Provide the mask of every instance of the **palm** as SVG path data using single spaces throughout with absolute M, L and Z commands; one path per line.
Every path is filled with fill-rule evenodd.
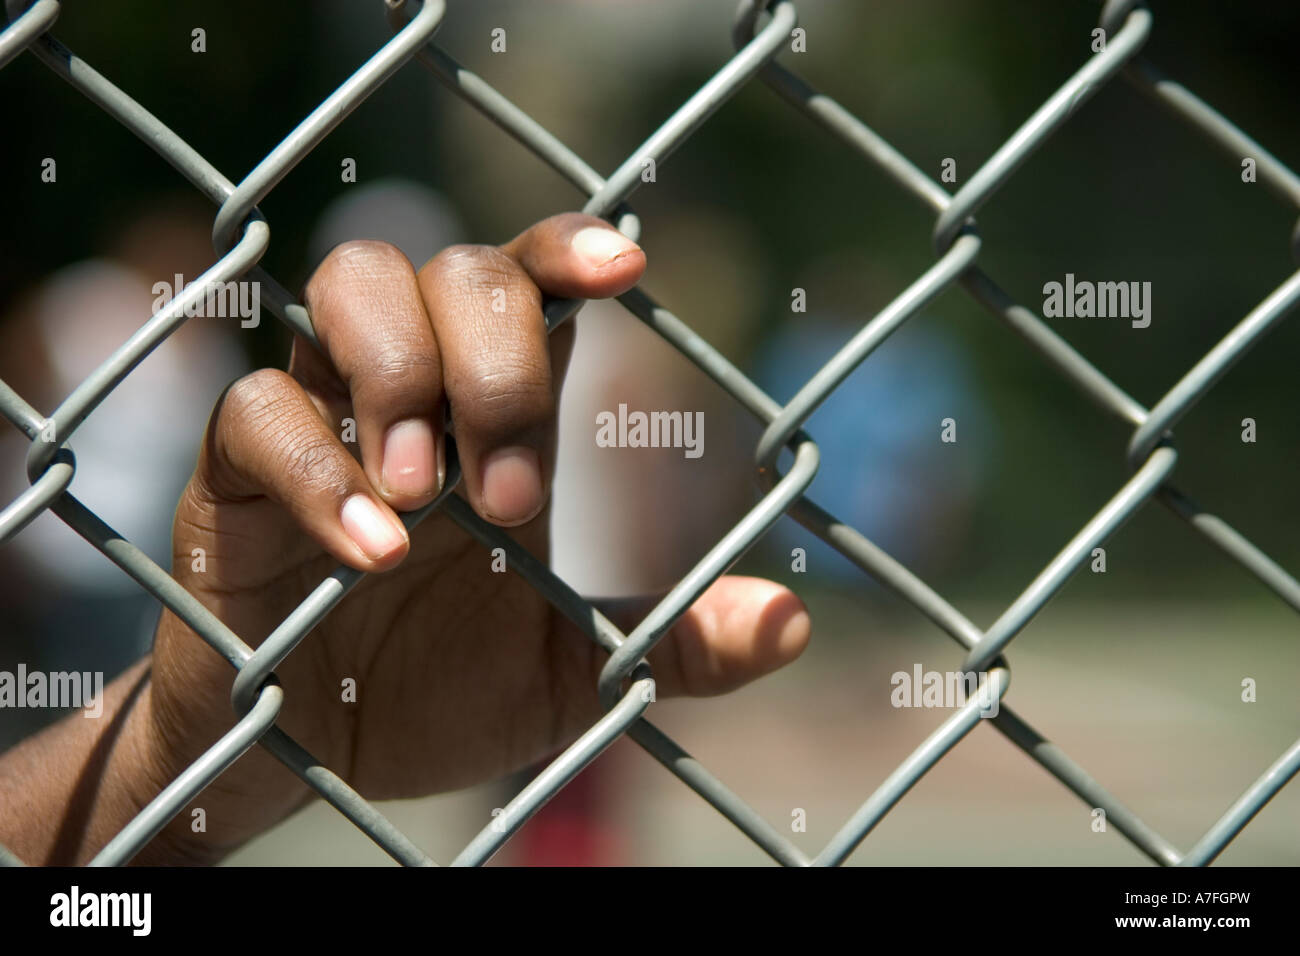
M 549 605 L 515 574 L 492 572 L 490 555 L 446 516 L 434 513 L 417 528 L 408 558 L 396 570 L 364 579 L 276 670 L 287 694 L 278 724 L 367 797 L 383 799 L 414 796 L 463 786 L 516 769 L 558 745 L 594 714 L 597 699 L 589 678 L 593 654 L 573 633 L 558 633 Z M 257 643 L 338 564 L 297 528 L 283 510 L 267 499 L 209 506 L 187 493 L 178 510 L 174 539 L 178 579 L 249 644 Z M 154 695 L 193 730 L 187 736 L 210 741 L 234 720 L 227 697 L 232 670 L 170 614 L 155 650 L 155 670 L 166 673 L 203 671 L 212 690 L 197 706 L 190 691 L 185 700 L 169 697 L 167 683 L 155 680 Z M 545 555 L 547 513 L 514 532 L 532 553 Z M 264 777 L 263 761 L 243 761 L 229 773 Z M 286 801 L 295 800 L 293 780 L 279 773 L 276 790 Z M 206 569 L 194 571 L 194 548 L 204 549 Z M 244 544 L 251 539 L 266 542 L 252 555 Z M 355 680 L 355 695 L 344 691 L 348 678 Z

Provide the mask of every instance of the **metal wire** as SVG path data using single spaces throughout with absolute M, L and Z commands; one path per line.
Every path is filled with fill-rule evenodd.
M 29 438 L 29 489 L 0 510 L 0 541 L 8 540 L 43 510 L 51 510 L 192 628 L 235 668 L 231 697 L 238 720 L 229 732 L 160 793 L 93 860 L 96 865 L 123 865 L 255 742 L 269 750 L 400 864 L 429 866 L 432 861 L 367 801 L 274 725 L 284 697 L 273 672 L 363 576 L 343 566 L 328 576 L 255 651 L 149 559 L 69 493 L 77 463 L 68 443 L 88 414 L 185 320 L 185 311 L 218 284 L 247 275 L 261 282 L 264 302 L 294 331 L 315 342 L 309 316 L 290 293 L 257 265 L 271 238 L 257 204 L 365 98 L 413 57 L 440 82 L 589 196 L 584 211 L 607 218 L 635 240 L 641 224 L 625 203 L 639 185 L 643 160 L 662 162 L 734 94 L 756 78 L 863 159 L 878 167 L 934 215 L 935 263 L 849 340 L 784 406 L 770 398 L 679 318 L 636 287 L 618 301 L 712 378 L 765 427 L 754 456 L 762 494 L 756 504 L 626 636 L 501 529 L 484 522 L 453 491 L 461 475 L 450 445 L 446 487 L 432 504 L 403 518 L 409 529 L 440 508 L 486 548 L 505 548 L 511 567 L 610 655 L 597 684 L 606 713 L 523 789 L 452 863 L 481 865 L 585 766 L 623 734 L 635 741 L 780 864 L 840 865 L 926 773 L 977 726 L 988 700 L 1003 701 L 1011 679 L 1005 649 L 1096 548 L 1150 500 L 1158 500 L 1300 612 L 1300 583 L 1238 532 L 1169 483 L 1177 460 L 1170 430 L 1222 375 L 1300 302 L 1300 271 L 1286 278 L 1148 411 L 980 269 L 981 240 L 973 216 L 1082 103 L 1119 75 L 1234 158 L 1253 156 L 1259 181 L 1300 211 L 1300 178 L 1232 123 L 1139 56 L 1155 19 L 1137 0 L 1106 0 L 1099 20 L 1109 39 L 952 196 L 852 113 L 775 61 L 798 21 L 792 0 L 741 0 L 733 27 L 736 53 L 606 179 L 480 77 L 431 42 L 446 13 L 444 0 L 385 0 L 395 35 L 239 182 L 232 183 L 153 115 L 48 34 L 61 12 L 60 0 L 13 1 L 0 40 L 0 68 L 25 49 L 147 143 L 219 207 L 212 227 L 217 258 L 211 268 L 118 348 L 47 417 L 0 381 L 0 412 Z M 985 632 L 896 560 L 805 495 L 820 461 L 816 442 L 801 429 L 816 408 L 892 333 L 953 284 L 960 285 L 1098 407 L 1134 429 L 1125 454 L 1133 474 Z M 805 854 L 644 716 L 653 701 L 653 678 L 644 657 L 699 596 L 734 563 L 786 513 L 919 610 L 965 649 L 961 671 L 989 671 L 980 695 L 955 712 L 873 792 L 814 859 Z M 990 723 L 1161 865 L 1208 865 L 1300 769 L 1300 740 L 1279 757 L 1186 853 L 1181 852 L 1003 703 Z M 581 302 L 554 301 L 544 310 L 551 329 L 575 313 Z M 795 454 L 790 472 L 780 476 L 775 463 L 785 447 Z M 0 846 L 0 866 L 21 863 Z M 1300 220 L 1292 249 L 1300 262 Z

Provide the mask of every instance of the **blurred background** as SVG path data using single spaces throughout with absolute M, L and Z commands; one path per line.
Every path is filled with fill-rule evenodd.
M 807 425 L 823 456 L 810 496 L 907 564 L 981 627 L 987 627 L 1125 480 L 1126 429 L 1095 408 L 962 290 L 951 289 L 865 361 Z M 1107 573 L 1080 572 L 1011 645 L 1008 704 L 1178 847 L 1187 849 L 1289 744 L 1300 726 L 1300 634 L 1294 612 L 1169 512 L 1150 504 L 1107 543 Z M 649 264 L 643 287 L 781 401 L 932 263 L 932 216 L 865 162 L 755 81 L 722 108 L 633 196 Z M 1120 78 L 1087 102 L 980 213 L 981 265 L 1025 307 L 1041 310 L 1044 283 L 1065 278 L 1152 282 L 1151 327 L 1114 319 L 1051 318 L 1048 324 L 1148 408 L 1295 267 L 1288 250 L 1296 212 Z M 28 54 L 0 72 L 5 130 L 0 159 L 0 376 L 45 413 L 150 315 L 154 282 L 194 278 L 211 264 L 211 209 L 165 162 Z M 963 652 L 942 632 L 787 518 L 735 569 L 788 583 L 811 607 L 815 640 L 798 664 L 726 699 L 658 702 L 651 718 L 781 830 L 803 809 L 808 829 L 790 836 L 811 855 L 948 713 L 890 707 L 892 672 L 959 667 Z M 758 499 L 750 462 L 760 429 L 721 390 L 617 304 L 590 304 L 578 318 L 578 344 L 563 400 L 553 564 L 581 592 L 609 597 L 667 589 Z M 347 119 L 261 203 L 273 236 L 262 265 L 295 292 L 332 245 L 349 238 L 388 238 L 419 264 L 451 241 L 503 242 L 539 218 L 581 206 L 585 197 L 412 62 Z M 908 3 L 800 2 L 808 49 L 782 58 L 935 177 L 952 157 L 959 187 L 1088 56 L 1099 5 L 1088 1 L 914 0 Z M 53 33 L 237 181 L 390 35 L 380 2 L 119 2 L 68 5 Z M 604 173 L 612 171 L 730 56 L 731 0 L 452 0 L 437 41 Z M 94 413 L 73 441 L 79 465 L 74 492 L 164 566 L 172 503 L 187 478 L 208 411 L 223 385 L 252 366 L 284 364 L 290 336 L 269 314 L 255 330 L 215 317 L 191 320 Z M 856 852 L 851 863 L 1136 863 L 1145 859 L 1117 832 L 1093 833 L 1089 809 L 993 729 L 980 727 L 914 789 Z M 1245 357 L 1177 427 L 1177 485 L 1294 572 L 1300 568 L 1294 481 L 1300 435 L 1294 372 L 1300 325 L 1292 318 Z M 158 605 L 48 513 L 0 551 L 0 667 L 120 669 L 147 649 Z M 621 741 L 513 841 L 498 863 L 759 863 L 764 855 L 633 743 Z M 1158 2 L 1147 55 L 1294 168 L 1300 163 L 1294 45 L 1300 10 L 1285 0 Z M 232 864 L 384 864 L 389 859 L 328 807 L 316 805 L 233 856 Z M 382 809 L 437 860 L 449 861 L 525 778 Z M 594 414 L 622 403 L 631 409 L 705 411 L 705 454 L 595 447 Z M 1292 783 L 1219 858 L 1235 864 L 1300 864 L 1300 788 Z M 0 438 L 4 501 L 24 488 L 24 439 Z M 31 733 L 47 714 L 0 711 L 0 749 Z M 940 421 L 956 419 L 958 442 L 940 443 Z M 1242 418 L 1257 420 L 1258 441 L 1242 443 Z M 1241 702 L 1242 679 L 1258 681 L 1258 701 Z M 57 159 L 57 182 L 41 182 L 44 158 Z M 345 158 L 356 160 L 356 183 L 340 179 Z M 792 570 L 793 548 L 806 549 L 806 572 Z M 806 291 L 806 312 L 791 311 L 793 289 Z M 192 51 L 193 29 L 206 31 L 206 53 Z M 505 29 L 506 51 L 492 52 L 493 29 Z

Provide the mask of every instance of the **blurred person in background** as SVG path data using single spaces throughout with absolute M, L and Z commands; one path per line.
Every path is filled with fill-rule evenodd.
M 192 471 L 197 443 L 193 427 L 208 414 L 211 396 L 248 365 L 237 343 L 239 318 L 198 317 L 189 320 L 117 386 L 76 431 L 70 443 L 77 460 L 70 492 L 164 568 L 170 563 L 171 507 Z M 173 284 L 178 273 L 189 283 L 212 264 L 209 221 L 202 206 L 189 196 L 152 203 L 98 257 L 69 265 L 38 284 L 0 327 L 0 377 L 40 412 L 47 414 L 148 319 L 157 299 L 155 283 Z M 0 550 L 0 593 L 6 625 L 0 651 L 0 669 L 12 671 L 20 661 L 34 671 L 102 671 L 106 682 L 147 651 L 160 608 L 158 602 L 59 518 L 46 510 Z M 30 442 L 8 424 L 0 433 L 0 494 L 10 501 L 26 488 L 25 456 Z M 58 716 L 58 710 L 14 709 L 0 723 L 0 750 Z
M 942 565 L 957 549 L 970 526 L 969 511 L 981 493 L 988 463 L 997 453 L 989 444 L 992 415 L 969 357 L 934 325 L 933 317 L 922 313 L 891 333 L 811 415 L 805 427 L 821 449 L 820 467 L 809 491 L 810 497 L 908 567 L 925 572 Z M 876 315 L 872 305 L 885 299 L 875 287 L 889 281 L 875 278 L 868 259 L 845 253 L 812 264 L 806 271 L 818 306 L 794 315 L 766 338 L 754 361 L 756 382 L 780 403 L 786 403 Z M 788 564 L 792 548 L 805 548 L 808 572 L 818 577 L 858 587 L 877 588 L 876 582 L 836 550 L 792 520 L 779 522 L 765 543 L 765 550 Z M 944 422 L 950 418 L 954 425 L 945 442 Z

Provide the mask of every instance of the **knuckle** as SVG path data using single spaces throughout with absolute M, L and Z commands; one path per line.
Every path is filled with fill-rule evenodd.
M 211 453 L 206 456 L 214 467 L 213 478 L 217 486 L 238 495 L 259 492 L 291 497 L 337 487 L 348 478 L 342 459 L 347 454 L 327 430 L 287 374 L 275 369 L 260 369 L 232 383 L 220 401 L 216 428 L 210 435 Z
M 534 363 L 505 361 L 498 357 L 489 360 L 481 360 L 468 370 L 463 383 L 463 415 L 474 428 L 482 430 L 522 429 L 548 423 L 555 413 L 555 401 L 548 374 Z
M 283 448 L 283 459 L 280 472 L 288 486 L 296 494 L 311 494 L 317 491 L 327 491 L 337 489 L 346 482 L 346 476 L 341 464 L 342 448 L 329 436 L 303 428 L 276 443 Z
M 259 369 L 235 381 L 227 390 L 222 401 L 221 425 L 227 429 L 244 429 L 259 430 L 275 420 L 283 411 L 290 394 L 285 374 L 273 369 Z
M 500 287 L 511 289 L 523 286 L 537 293 L 520 264 L 496 246 L 462 244 L 448 247 L 434 257 L 426 268 L 426 277 L 454 292 L 473 294 Z
M 354 397 L 360 401 L 395 401 L 407 396 L 422 402 L 430 402 L 439 388 L 441 365 L 438 355 L 429 350 L 406 343 L 392 342 L 378 348 L 360 360 L 350 382 Z
M 404 253 L 393 244 L 381 240 L 359 239 L 344 241 L 333 248 L 324 258 L 304 286 L 303 299 L 313 313 L 325 305 L 337 289 L 359 279 L 370 279 L 377 275 L 391 275 L 402 270 L 409 272 L 413 269 Z
M 350 272 L 370 271 L 377 266 L 389 266 L 397 264 L 410 265 L 404 253 L 394 245 L 385 241 L 370 239 L 347 240 L 334 247 L 326 257 L 322 265 L 329 264 L 335 268 Z
M 460 271 L 468 271 L 478 268 L 480 264 L 486 261 L 494 247 L 478 244 L 460 243 L 445 247 L 431 259 L 425 269 L 441 273 L 454 273 Z

